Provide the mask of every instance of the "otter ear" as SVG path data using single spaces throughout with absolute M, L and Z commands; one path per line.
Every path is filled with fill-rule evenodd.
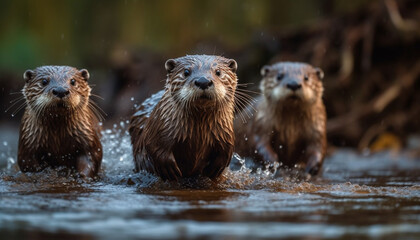
M 234 59 L 230 59 L 228 62 L 228 66 L 234 74 L 235 72 L 236 74 L 237 68 L 237 63 Z
M 266 65 L 262 67 L 260 72 L 262 77 L 266 77 L 267 75 L 270 71 L 270 66 Z
M 176 65 L 176 63 L 174 59 L 170 59 L 166 61 L 165 64 L 165 68 L 167 71 L 167 73 L 171 73 L 174 69 Z
M 319 68 L 315 68 L 316 73 L 319 79 L 322 80 L 324 78 L 324 74 L 323 70 Z
M 85 81 L 88 81 L 89 77 L 90 79 L 90 75 L 88 71 L 89 70 L 83 69 L 81 69 L 80 72 L 81 76 L 83 77 Z
M 32 70 L 26 70 L 23 75 L 24 80 L 27 82 L 32 79 L 34 75 L 34 71 Z

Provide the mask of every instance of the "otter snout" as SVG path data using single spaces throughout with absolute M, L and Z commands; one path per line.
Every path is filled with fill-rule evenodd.
M 302 85 L 299 83 L 295 81 L 289 81 L 291 82 L 287 82 L 286 85 L 287 88 L 293 91 L 296 91 L 300 89 L 301 87 L 302 89 Z
M 201 89 L 204 90 L 208 89 L 209 87 L 213 85 L 213 82 L 204 77 L 202 77 L 194 81 L 194 84 Z
M 69 94 L 70 93 L 69 90 L 62 87 L 57 87 L 52 89 L 52 94 L 57 97 L 59 98 L 63 98 Z

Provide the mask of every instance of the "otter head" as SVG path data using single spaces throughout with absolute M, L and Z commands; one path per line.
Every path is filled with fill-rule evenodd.
M 269 101 L 280 102 L 297 102 L 314 103 L 322 97 L 323 87 L 321 80 L 323 79 L 323 71 L 308 64 L 303 63 L 281 62 L 268 66 L 264 66 L 261 70 L 262 80 L 260 86 L 261 91 Z
M 23 76 L 26 82 L 23 90 L 23 94 L 29 107 L 38 114 L 43 114 L 44 111 L 55 112 L 70 110 L 74 110 L 86 106 L 88 103 L 91 89 L 87 82 L 89 78 L 89 73 L 86 69 L 78 70 L 72 67 L 64 66 L 44 66 L 36 68 L 35 70 L 26 70 Z
M 172 59 L 166 61 L 165 66 L 167 73 L 167 79 L 166 86 L 174 100 L 184 106 L 189 107 L 204 108 L 219 104 L 234 103 L 234 95 L 237 83 L 236 71 L 237 69 L 237 64 L 235 60 L 218 56 L 200 55 L 193 55 Z

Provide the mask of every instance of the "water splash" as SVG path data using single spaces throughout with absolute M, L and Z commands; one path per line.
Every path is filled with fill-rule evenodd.
M 361 171 L 360 165 L 368 170 L 372 163 L 359 162 L 355 164 L 353 160 L 365 157 L 348 153 L 335 155 L 340 159 L 334 159 L 340 164 L 328 164 L 328 159 L 324 171 L 324 175 L 313 179 L 296 169 L 283 169 L 281 162 L 270 165 L 258 166 L 250 159 L 241 158 L 236 152 L 232 159 L 231 167 L 224 172 L 220 178 L 214 181 L 204 177 L 193 179 L 184 179 L 178 183 L 166 182 L 153 175 L 146 172 L 134 173 L 134 168 L 131 143 L 128 128 L 129 120 L 116 123 L 110 128 L 106 129 L 102 132 L 103 156 L 102 168 L 97 179 L 90 181 L 84 181 L 71 174 L 66 169 L 47 169 L 40 173 L 20 173 L 16 163 L 16 149 L 13 149 L 7 141 L 0 145 L 2 149 L 0 157 L 7 165 L 0 168 L 0 177 L 9 182 L 24 185 L 30 183 L 27 187 L 32 189 L 35 183 L 38 189 L 43 189 L 66 186 L 91 188 L 96 186 L 113 185 L 132 187 L 144 192 L 180 189 L 199 189 L 218 190 L 222 189 L 237 190 L 267 190 L 292 193 L 328 192 L 332 194 L 374 194 L 383 193 L 388 194 L 405 193 L 405 189 L 379 188 L 365 185 L 361 180 L 349 178 L 343 170 L 343 166 L 354 172 L 353 175 Z M 376 161 L 384 162 L 382 154 Z M 392 160 L 384 168 L 388 168 L 393 164 Z M 369 156 L 370 162 L 373 156 Z M 408 168 L 412 168 L 411 164 Z

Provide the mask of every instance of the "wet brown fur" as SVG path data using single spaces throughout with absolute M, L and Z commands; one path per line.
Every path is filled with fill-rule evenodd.
M 91 90 L 87 82 L 90 74 L 85 70 L 79 70 L 66 66 L 43 66 L 35 69 L 26 71 L 24 75 L 26 83 L 22 91 L 27 105 L 21 122 L 18 152 L 18 164 L 22 172 L 34 172 L 39 171 L 49 166 L 54 167 L 62 166 L 74 169 L 84 177 L 94 177 L 100 169 L 102 158 L 102 146 L 100 142 L 100 131 L 98 111 L 89 98 Z M 63 87 L 68 88 L 70 93 L 61 101 L 50 92 L 55 87 Z M 41 82 L 45 79 L 50 82 L 45 87 Z M 72 78 L 76 81 L 74 87 L 70 83 Z
M 176 180 L 180 177 L 188 177 L 203 175 L 212 178 L 218 177 L 229 164 L 233 153 L 234 137 L 233 127 L 234 109 L 234 96 L 237 82 L 236 71 L 236 61 L 222 57 L 202 55 L 192 55 L 170 60 L 165 64 L 168 72 L 166 85 L 164 89 L 145 101 L 131 119 L 129 131 L 131 136 L 136 170 L 145 170 L 156 174 L 164 179 Z M 201 90 L 192 83 L 196 79 L 203 76 L 213 81 L 213 88 L 206 92 L 211 99 L 201 99 Z M 183 77 L 184 69 L 191 69 L 192 79 Z M 221 76 L 214 75 L 217 69 L 223 72 Z M 192 95 L 187 96 L 185 92 Z
M 263 77 L 260 87 L 263 94 L 257 101 L 254 107 L 257 111 L 256 115 L 247 123 L 235 121 L 235 131 L 236 135 L 235 152 L 244 157 L 250 157 L 265 164 L 271 164 L 275 162 L 281 162 L 284 166 L 304 168 L 307 173 L 317 174 L 322 165 L 326 150 L 326 111 L 322 101 L 323 85 L 321 81 L 323 74 L 321 70 L 304 63 L 281 62 L 270 66 L 265 66 L 262 70 Z M 290 97 L 287 92 L 283 92 L 286 87 L 282 81 L 295 81 L 302 84 L 302 91 L 300 97 Z M 276 79 L 279 75 L 280 80 Z

